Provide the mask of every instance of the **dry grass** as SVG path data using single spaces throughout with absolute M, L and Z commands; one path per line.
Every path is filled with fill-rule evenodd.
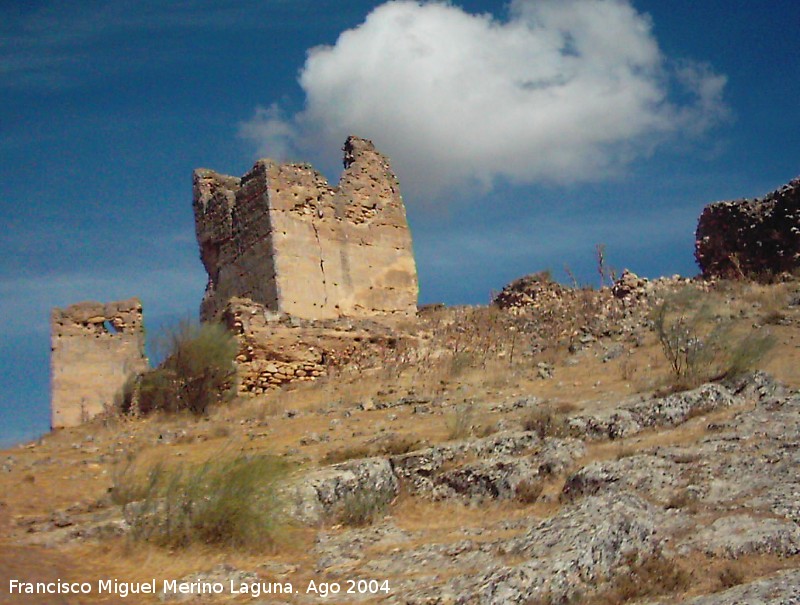
M 527 412 L 522 421 L 523 429 L 527 431 L 531 431 L 536 432 L 542 440 L 547 437 L 565 437 L 569 436 L 569 428 L 567 422 L 567 415 L 575 409 L 572 404 L 565 403 L 559 405 L 546 403 L 541 406 L 533 408 Z
M 373 451 L 368 445 L 358 445 L 348 446 L 338 449 L 329 450 L 321 459 L 322 464 L 336 464 L 354 459 L 367 458 L 373 456 Z
M 692 579 L 690 573 L 675 561 L 659 553 L 643 561 L 637 561 L 630 559 L 626 564 L 627 569 L 626 573 L 615 576 L 606 588 L 602 589 L 600 596 L 593 600 L 598 605 L 613 605 L 647 597 L 653 597 L 679 594 L 688 588 Z
M 696 496 L 689 490 L 684 488 L 678 491 L 668 502 L 665 507 L 667 509 L 680 509 L 690 513 L 694 513 L 698 512 L 698 502 Z
M 279 487 L 287 475 L 287 465 L 277 459 L 264 456 L 231 456 L 223 453 L 210 458 L 200 465 L 175 465 L 157 464 L 138 474 L 134 471 L 120 475 L 114 487 L 115 501 L 125 506 L 125 515 L 132 528 L 131 538 L 166 546 L 183 548 L 192 544 L 211 544 L 242 549 L 262 549 L 276 546 L 285 521 L 277 495 Z
M 333 520 L 343 525 L 359 527 L 371 524 L 383 517 L 388 513 L 391 504 L 395 498 L 394 493 L 388 490 L 360 490 L 348 494 L 344 497 L 338 509 L 333 515 Z
M 354 459 L 368 458 L 378 456 L 391 456 L 404 454 L 424 447 L 419 440 L 410 437 L 397 435 L 391 435 L 388 439 L 380 440 L 372 444 L 358 444 L 345 446 L 341 448 L 332 449 L 325 453 L 319 461 L 324 464 L 335 464 Z
M 382 428 L 402 434 L 397 440 L 371 444 L 369 452 L 399 453 L 419 440 L 435 444 L 449 439 L 448 413 L 441 412 L 474 399 L 474 436 L 500 419 L 482 405 L 533 395 L 543 400 L 579 402 L 582 408 L 599 409 L 618 405 L 621 398 L 637 390 L 647 390 L 670 373 L 652 333 L 624 361 L 636 370 L 609 367 L 589 352 L 576 367 L 563 365 L 569 340 L 554 330 L 531 339 L 531 331 L 512 332 L 502 316 L 489 319 L 483 332 L 458 332 L 482 321 L 482 312 L 438 310 L 439 320 L 422 326 L 432 334 L 440 330 L 446 335 L 441 348 L 428 347 L 413 355 L 401 348 L 378 362 L 386 367 L 359 371 L 345 369 L 329 379 L 297 385 L 210 411 L 209 424 L 189 418 L 150 418 L 136 421 L 114 417 L 47 435 L 36 448 L 7 451 L 19 461 L 14 471 L 0 475 L 0 515 L 13 519 L 43 517 L 76 504 L 106 500 L 116 461 L 124 460 L 127 452 L 136 453 L 144 468 L 164 457 L 191 464 L 203 461 L 225 441 L 233 454 L 243 450 L 247 455 L 296 450 L 288 459 L 318 460 L 334 450 L 354 452 Z M 37 553 L 37 562 L 58 558 L 68 562 L 61 575 L 95 578 L 101 574 L 133 580 L 155 577 L 179 577 L 226 562 L 243 569 L 257 569 L 266 557 L 198 545 L 191 546 L 177 554 L 140 542 L 133 549 L 122 540 L 112 540 L 99 544 L 58 545 L 46 553 Z M 461 504 L 427 502 L 405 496 L 391 506 L 392 520 L 403 529 L 425 531 L 425 541 L 447 543 L 460 539 L 462 528 L 482 529 L 480 540 L 500 539 L 504 533 L 487 527 L 486 519 L 507 520 L 554 515 L 561 505 L 557 498 L 564 478 L 551 477 L 544 482 L 534 504 L 510 501 L 472 508 Z M 740 334 L 756 322 L 767 324 L 773 307 L 786 317 L 769 328 L 776 341 L 774 353 L 759 363 L 791 387 L 800 388 L 800 366 L 797 362 L 800 334 L 799 309 L 782 306 L 781 296 L 766 293 L 771 286 L 764 286 L 763 300 L 737 301 L 733 293 L 717 313 L 731 318 Z M 705 436 L 708 422 L 725 420 L 740 410 L 714 412 L 673 429 L 649 432 L 612 444 L 591 444 L 581 464 L 665 445 L 692 443 Z M 687 567 L 706 570 L 708 577 L 697 576 L 687 594 L 707 593 L 799 563 L 796 559 L 777 560 L 761 557 L 732 562 L 697 560 L 686 562 Z M 298 567 L 291 580 L 313 576 L 316 562 L 311 552 L 316 530 L 292 528 L 292 539 L 268 559 Z M 378 401 L 394 401 L 407 396 L 432 399 L 431 414 L 414 415 L 410 406 L 368 412 L 356 410 L 356 404 L 369 396 Z M 341 421 L 328 442 L 299 447 L 298 440 L 309 432 L 326 433 L 333 417 Z M 539 361 L 553 359 L 557 366 L 554 380 L 537 380 L 534 368 Z M 455 377 L 451 372 L 454 349 L 471 351 L 472 356 Z M 160 432 L 187 430 L 186 443 L 159 443 Z M 0 546 L 10 553 L 22 530 L 11 524 Z M 692 501 L 676 498 L 673 506 L 692 507 Z M 299 418 L 284 418 L 284 410 L 300 410 Z M 556 348 L 545 352 L 540 347 L 547 341 Z M 374 548 L 393 549 L 397 544 L 383 544 Z M 190 436 L 207 435 L 206 441 Z M 593 306 L 587 294 L 586 308 Z M 391 424 L 388 415 L 398 416 Z
M 468 404 L 458 405 L 450 414 L 448 420 L 448 439 L 453 440 L 464 439 L 472 435 L 475 428 L 475 408 L 473 404 L 467 403 Z
M 515 499 L 524 504 L 535 504 L 540 497 L 544 488 L 544 482 L 538 479 L 522 480 L 515 488 Z
M 740 326 L 733 318 L 732 301 L 717 292 L 703 292 L 696 289 L 688 288 L 672 294 L 656 307 L 651 316 L 655 332 L 673 376 L 667 390 L 673 392 L 694 388 L 706 382 L 724 377 L 738 376 L 757 367 L 776 344 L 776 340 L 769 332 Z

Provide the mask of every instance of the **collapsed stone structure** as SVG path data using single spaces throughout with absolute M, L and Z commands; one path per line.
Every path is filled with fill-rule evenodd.
M 209 278 L 201 309 L 202 321 L 218 319 L 228 301 L 235 297 L 248 298 L 269 311 L 309 319 L 397 315 L 412 316 L 416 311 L 418 288 L 412 246 L 399 186 L 386 158 L 376 151 L 371 141 L 349 136 L 344 146 L 344 171 L 336 188 L 308 164 L 278 164 L 270 160 L 260 160 L 241 179 L 202 169 L 194 171 L 194 213 L 201 258 Z
M 761 198 L 719 202 L 706 206 L 700 217 L 696 233 L 695 256 L 705 278 L 720 277 L 727 278 L 756 277 L 774 275 L 795 270 L 800 266 L 800 177 Z
M 233 298 L 222 312 L 222 322 L 239 340 L 239 352 L 236 359 L 239 393 L 256 395 L 291 382 L 310 381 L 327 374 L 330 368 L 344 364 L 357 355 L 378 358 L 381 352 L 394 348 L 399 341 L 411 338 L 409 330 L 397 321 L 389 322 L 365 318 L 349 319 L 307 320 L 266 311 L 263 306 L 248 299 Z
M 58 428 L 79 425 L 113 404 L 115 396 L 129 375 L 145 370 L 148 364 L 145 354 L 141 303 L 136 297 L 128 300 L 108 303 L 86 302 L 75 304 L 64 309 L 54 308 L 51 314 L 51 427 Z

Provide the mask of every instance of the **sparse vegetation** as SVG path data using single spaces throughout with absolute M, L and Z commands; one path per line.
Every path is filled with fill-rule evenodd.
M 395 496 L 390 489 L 381 490 L 357 490 L 346 495 L 343 500 L 335 517 L 337 522 L 347 526 L 361 526 L 370 525 L 386 514 Z
M 642 561 L 629 560 L 626 565 L 628 569 L 627 573 L 618 575 L 611 581 L 609 586 L 595 602 L 599 605 L 604 603 L 609 605 L 627 602 L 645 597 L 653 597 L 669 594 L 675 594 L 686 589 L 690 585 L 691 575 L 674 561 L 658 553 Z
M 632 380 L 636 375 L 639 369 L 637 364 L 634 360 L 629 357 L 626 357 L 621 360 L 619 364 L 619 369 L 621 378 L 626 381 Z
M 523 428 L 527 431 L 534 431 L 543 439 L 546 437 L 564 437 L 569 435 L 569 428 L 566 417 L 570 409 L 569 407 L 557 407 L 551 404 L 545 404 L 541 406 L 531 409 L 523 419 Z
M 606 258 L 606 245 L 601 243 L 596 245 L 595 249 L 596 253 L 596 258 L 597 270 L 600 277 L 600 288 L 604 287 L 606 284 L 613 285 L 617 278 L 616 270 L 608 266 Z
M 322 464 L 335 464 L 354 459 L 367 458 L 376 456 L 401 455 L 420 448 L 422 444 L 417 440 L 409 437 L 393 435 L 388 439 L 382 440 L 371 445 L 361 444 L 329 450 L 321 459 Z
M 755 368 L 774 345 L 775 339 L 766 332 L 750 331 L 742 336 L 735 332 L 732 319 L 714 308 L 715 298 L 711 293 L 703 293 L 695 289 L 686 289 L 675 294 L 657 306 L 652 317 L 654 328 L 663 353 L 671 369 L 673 390 L 689 389 L 710 380 L 736 376 Z
M 533 479 L 525 479 L 518 484 L 515 489 L 516 500 L 524 504 L 534 504 L 540 497 L 544 488 L 544 484 L 541 480 Z
M 741 568 L 741 565 L 734 562 L 728 562 L 718 573 L 718 578 L 720 586 L 723 590 L 728 589 L 741 584 L 745 581 L 746 575 Z
M 669 364 L 676 383 L 681 383 L 689 386 L 706 378 L 712 363 L 721 349 L 722 334 L 729 327 L 722 323 L 714 321 L 710 306 L 702 297 L 702 293 L 694 289 L 687 289 L 668 298 L 657 307 L 653 316 L 653 325 L 664 355 Z
M 463 404 L 456 407 L 449 417 L 448 424 L 448 436 L 451 440 L 468 438 L 473 433 L 475 426 L 475 412 L 473 404 Z
M 210 405 L 230 399 L 234 395 L 236 371 L 234 361 L 238 346 L 234 337 L 221 324 L 181 322 L 178 327 L 165 332 L 158 345 L 164 359 L 159 366 L 139 376 L 132 377 L 126 383 L 119 398 L 119 407 L 123 413 L 136 413 L 145 415 L 155 411 L 175 412 L 185 410 L 198 415 L 206 414 Z
M 110 490 L 110 495 L 112 503 L 123 506 L 129 503 L 144 500 L 150 492 L 161 471 L 160 465 L 152 466 L 142 477 L 142 471 L 135 463 L 135 456 L 129 455 L 124 462 L 119 463 L 113 467 L 111 474 L 112 480 L 112 486 Z
M 372 457 L 374 454 L 372 449 L 369 446 L 363 445 L 354 445 L 328 451 L 320 460 L 325 464 L 337 464 L 348 460 Z
M 579 592 L 573 593 L 568 600 L 558 599 L 549 593 L 527 602 L 526 605 L 554 605 L 554 603 L 580 603 L 588 605 L 619 605 L 647 597 L 657 597 L 662 595 L 675 594 L 689 587 L 692 576 L 675 562 L 658 553 L 642 561 L 638 561 L 629 556 L 622 567 L 627 571 L 617 575 L 601 588 L 600 592 L 594 596 L 586 596 Z
M 696 494 L 690 490 L 683 488 L 674 493 L 665 506 L 666 509 L 684 509 L 689 512 L 695 512 L 698 505 L 698 500 Z
M 753 331 L 749 333 L 735 343 L 728 353 L 727 365 L 725 369 L 725 377 L 735 377 L 743 374 L 756 368 L 757 364 L 772 350 L 776 343 L 776 339 L 770 333 Z
M 162 463 L 156 464 L 138 476 L 132 467 L 116 481 L 113 490 L 116 502 L 125 505 L 126 516 L 132 528 L 131 536 L 135 539 L 170 547 L 184 547 L 194 544 L 212 544 L 238 548 L 261 549 L 275 545 L 283 525 L 281 509 L 277 495 L 279 484 L 286 475 L 286 465 L 272 456 L 215 456 L 202 464 L 169 466 Z

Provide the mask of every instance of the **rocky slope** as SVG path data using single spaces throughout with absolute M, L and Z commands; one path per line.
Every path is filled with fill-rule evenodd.
M 140 595 L 137 602 L 319 603 L 323 598 L 308 588 L 311 582 L 339 582 L 343 591 L 324 598 L 330 603 L 477 604 L 610 604 L 614 603 L 720 605 L 740 603 L 797 604 L 800 585 L 800 400 L 797 351 L 800 340 L 800 288 L 785 285 L 776 290 L 737 290 L 720 306 L 742 330 L 768 323 L 780 342 L 767 366 L 780 380 L 762 371 L 668 395 L 650 382 L 667 371 L 645 309 L 660 296 L 654 286 L 629 274 L 615 292 L 604 291 L 590 306 L 595 322 L 562 325 L 548 342 L 535 338 L 498 342 L 505 320 L 516 331 L 539 321 L 518 295 L 512 321 L 495 309 L 439 310 L 423 313 L 419 341 L 438 346 L 394 366 L 358 365 L 349 379 L 348 373 L 248 400 L 198 421 L 181 417 L 128 420 L 111 418 L 61 432 L 0 456 L 0 519 L 6 530 L 0 546 L 21 561 L 35 559 L 65 576 L 174 579 L 189 582 L 221 582 L 227 590 L 216 596 Z M 129 540 L 137 502 L 116 506 L 108 494 L 126 460 L 192 462 L 230 451 L 279 454 L 295 466 L 280 489 L 292 536 L 275 551 L 246 553 L 228 549 L 168 550 Z M 292 583 L 292 594 L 231 594 L 230 584 Z M 571 299 L 545 311 L 555 323 L 589 300 L 570 293 Z M 444 350 L 450 374 L 426 374 Z M 542 302 L 541 282 L 525 282 L 525 296 Z M 63 598 L 64 603 L 115 602 L 92 595 L 85 599 Z M 347 594 L 348 580 L 364 580 L 363 591 Z M 354 520 L 354 508 L 366 506 L 374 513 Z M 779 313 L 768 305 L 776 291 L 781 294 Z M 411 350 L 392 349 L 395 359 L 411 354 Z M 492 334 L 467 330 L 489 324 Z M 16 577 L 34 572 L 11 566 Z M 678 288 L 684 282 L 674 279 L 663 287 Z

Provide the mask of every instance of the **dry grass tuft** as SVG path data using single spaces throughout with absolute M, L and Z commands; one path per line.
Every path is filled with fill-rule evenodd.
M 116 478 L 112 493 L 116 502 L 123 505 L 133 539 L 173 548 L 182 548 L 195 544 L 209 544 L 238 548 L 257 550 L 275 546 L 285 522 L 277 495 L 280 484 L 287 475 L 287 464 L 271 456 L 246 456 L 241 454 L 234 457 L 217 455 L 198 465 L 179 465 L 171 467 L 159 462 L 143 472 L 137 472 L 132 462 L 126 466 L 123 473 Z
M 475 412 L 474 405 L 470 404 L 464 404 L 455 407 L 448 420 L 448 436 L 450 440 L 465 439 L 472 435 L 475 428 Z
M 360 527 L 369 525 L 386 515 L 395 496 L 390 490 L 359 490 L 346 495 L 334 516 L 334 520 L 342 525 Z
M 556 406 L 549 404 L 531 409 L 523 419 L 522 425 L 525 431 L 534 431 L 543 439 L 547 437 L 565 437 L 569 436 L 569 427 L 567 423 L 567 415 L 572 408 L 568 405 Z
M 515 499 L 524 504 L 534 504 L 542 494 L 544 487 L 543 481 L 536 479 L 527 479 L 520 482 L 515 489 Z

